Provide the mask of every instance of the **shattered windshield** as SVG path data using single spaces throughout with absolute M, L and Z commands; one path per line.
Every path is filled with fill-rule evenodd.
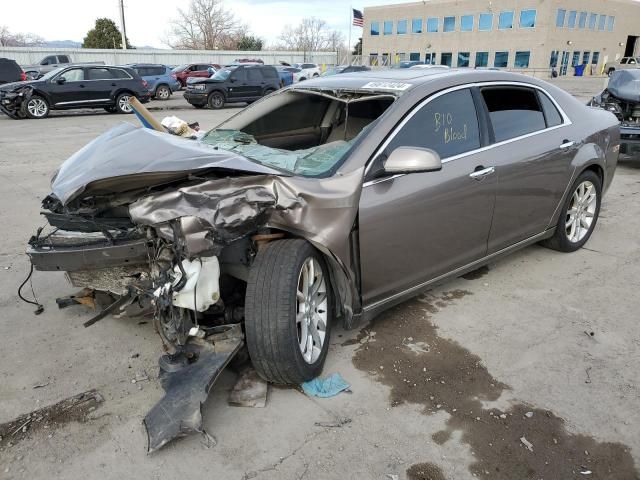
M 232 73 L 233 69 L 226 68 L 218 70 L 213 76 L 209 77 L 216 80 L 227 80 L 231 73 Z
M 45 81 L 50 79 L 53 77 L 65 68 L 67 67 L 59 67 L 53 70 L 52 70 L 41 77 L 40 76 L 39 80 L 45 80 Z
M 321 175 L 327 172 L 342 159 L 352 146 L 355 139 L 348 141 L 337 141 L 305 149 L 292 151 L 260 145 L 252 135 L 238 130 L 216 129 L 208 132 L 202 140 L 206 144 L 213 145 L 221 149 L 237 153 L 260 164 L 293 173 L 298 175 L 311 177 Z

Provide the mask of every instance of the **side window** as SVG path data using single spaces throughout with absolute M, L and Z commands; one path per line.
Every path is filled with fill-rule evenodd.
M 491 87 L 480 90 L 487 106 L 495 137 L 495 141 L 499 142 L 541 130 L 546 128 L 545 119 L 534 89 L 514 87 Z
M 88 80 L 109 80 L 114 79 L 109 69 L 105 68 L 90 68 L 88 71 Z
M 387 147 L 385 152 L 387 156 L 395 149 L 402 146 L 409 146 L 434 149 L 443 159 L 479 148 L 481 144 L 478 121 L 474 102 L 469 88 L 444 94 L 428 103 L 412 116 L 409 120 L 399 131 Z
M 71 63 L 69 57 L 66 55 L 59 55 L 58 58 L 58 62 L 61 63 Z
M 153 75 L 158 76 L 165 75 L 165 68 L 163 67 L 152 67 L 151 66 L 149 75 Z
M 232 72 L 230 76 L 230 80 L 235 80 L 236 82 L 240 82 L 245 80 L 245 71 L 243 68 L 239 68 Z
M 563 124 L 563 120 L 561 115 L 556 107 L 546 94 L 538 91 L 538 97 L 542 106 L 546 122 L 546 127 L 552 127 Z
M 628 60 L 627 58 L 622 58 L 620 62 L 620 64 L 626 64 Z
M 84 70 L 81 68 L 74 68 L 76 69 L 71 69 L 64 72 L 60 75 L 60 77 L 64 77 L 66 81 L 67 82 L 82 81 L 85 79 Z
M 205 64 L 201 64 L 197 65 L 197 70 L 200 71 L 208 71 L 209 67 L 209 65 Z
M 262 82 L 263 78 L 258 68 L 252 68 L 247 70 L 247 77 L 249 82 L 256 83 Z
M 41 65 L 51 65 L 56 63 L 57 61 L 55 56 L 46 56 L 41 63 Z
M 277 71 L 273 68 L 262 68 L 261 70 L 264 77 L 264 78 L 269 79 L 278 79 L 279 75 Z
M 197 71 L 199 66 L 197 65 L 191 65 L 188 69 L 188 71 L 194 72 L 192 71 Z
M 121 69 L 117 69 L 111 68 L 109 70 L 111 75 L 113 79 L 131 79 L 132 77 L 125 71 Z

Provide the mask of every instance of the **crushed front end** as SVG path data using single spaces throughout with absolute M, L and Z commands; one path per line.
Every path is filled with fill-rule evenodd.
M 33 87 L 29 85 L 25 85 L 21 83 L 3 85 L 0 89 L 0 111 L 14 119 L 21 119 L 26 117 L 26 116 L 22 107 L 27 104 L 33 93 Z

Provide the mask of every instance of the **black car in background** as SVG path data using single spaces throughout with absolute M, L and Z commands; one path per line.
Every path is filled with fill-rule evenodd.
M 133 113 L 128 100 L 135 96 L 143 103 L 148 102 L 153 94 L 147 89 L 147 83 L 133 69 L 125 67 L 73 65 L 56 69 L 33 81 L 7 84 L 0 86 L 0 110 L 13 118 L 46 118 L 51 110 L 62 110 L 82 108 L 103 108 L 109 112 Z
M 221 109 L 226 103 L 241 102 L 250 103 L 281 88 L 280 76 L 275 67 L 256 64 L 241 64 L 222 68 L 210 78 L 195 80 L 187 84 L 187 89 L 184 95 L 185 99 L 196 108 L 202 108 L 208 105 L 211 109 Z
M 27 78 L 25 73 L 19 65 L 12 59 L 4 58 L 0 58 L 0 84 L 3 84 L 21 81 L 25 81 Z

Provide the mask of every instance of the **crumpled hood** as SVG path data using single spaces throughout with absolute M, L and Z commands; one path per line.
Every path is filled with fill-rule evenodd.
M 216 148 L 199 142 L 144 128 L 140 128 L 128 123 L 122 123 L 101 135 L 74 154 L 64 162 L 52 180 L 52 192 L 63 204 L 67 204 L 81 193 L 93 191 L 104 192 L 119 192 L 154 185 L 185 178 L 189 173 L 204 169 L 219 168 L 225 170 L 277 175 L 283 175 L 280 171 L 255 163 L 237 154 Z
M 37 80 L 32 81 L 21 81 L 8 83 L 0 85 L 0 91 L 4 91 L 9 92 L 13 91 L 21 87 L 30 86 L 35 86 L 41 82 Z

